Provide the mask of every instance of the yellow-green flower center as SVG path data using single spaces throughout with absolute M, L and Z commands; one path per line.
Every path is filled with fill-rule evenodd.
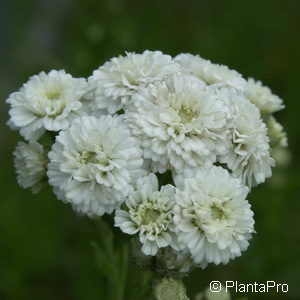
M 55 91 L 47 91 L 45 94 L 46 98 L 50 100 L 56 100 L 60 98 L 61 98 L 61 91 L 57 90 L 53 90 Z
M 80 161 L 83 164 L 93 163 L 97 163 L 98 161 L 97 157 L 95 156 L 98 155 L 94 152 L 87 151 L 83 151 L 81 154 Z
M 187 108 L 183 106 L 182 106 L 178 113 L 181 119 L 182 123 L 186 123 L 190 122 L 198 116 L 197 112 L 196 112 L 189 108 Z
M 211 214 L 213 218 L 218 219 L 222 219 L 224 217 L 224 213 L 223 209 L 215 204 L 214 204 L 210 207 L 211 209 Z
M 143 222 L 145 225 L 151 223 L 155 222 L 160 215 L 160 211 L 155 209 L 147 209 L 145 212 L 143 218 L 142 216 Z

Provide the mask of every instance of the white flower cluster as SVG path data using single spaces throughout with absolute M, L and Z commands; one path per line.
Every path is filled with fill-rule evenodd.
M 271 176 L 274 160 L 271 155 L 273 147 L 287 147 L 287 140 L 283 128 L 272 114 L 283 108 L 282 100 L 261 83 L 252 79 L 245 80 L 238 72 L 191 54 L 180 54 L 174 58 L 159 51 L 146 51 L 141 54 L 129 53 L 112 59 L 101 66 L 87 79 L 75 78 L 63 71 L 54 71 L 33 76 L 20 90 L 10 95 L 7 101 L 10 105 L 8 125 L 18 131 L 29 143 L 20 142 L 14 154 L 18 183 L 23 187 L 37 191 L 46 176 L 58 199 L 70 204 L 78 213 L 94 217 L 114 213 L 115 226 L 139 242 L 141 255 L 154 258 L 159 273 L 163 269 L 185 273 L 196 266 L 204 267 L 209 263 L 226 263 L 246 250 L 254 228 L 253 212 L 246 198 L 250 189 Z

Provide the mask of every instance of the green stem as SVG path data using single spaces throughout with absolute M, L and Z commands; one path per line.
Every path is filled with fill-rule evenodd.
M 123 244 L 121 249 L 121 253 L 120 266 L 119 275 L 117 284 L 118 286 L 117 293 L 117 300 L 123 300 L 125 295 L 125 291 L 127 279 L 128 268 L 129 248 L 127 244 Z
M 93 220 L 88 219 L 88 223 L 92 226 L 96 234 L 97 239 L 93 244 L 96 251 L 98 269 L 107 281 L 107 299 L 116 300 L 124 300 L 127 280 L 128 267 L 129 251 L 129 247 L 128 243 L 124 243 L 124 241 L 117 239 L 116 240 L 117 236 L 113 234 L 112 228 L 101 218 Z

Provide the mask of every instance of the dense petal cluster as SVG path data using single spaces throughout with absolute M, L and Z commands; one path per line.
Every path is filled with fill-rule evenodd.
M 128 53 L 126 55 L 113 58 L 98 69 L 94 71 L 93 75 L 88 79 L 91 89 L 89 98 L 93 100 L 91 104 L 94 109 L 97 110 L 107 109 L 109 113 L 114 113 L 124 107 L 129 101 L 131 96 L 136 93 L 139 87 L 153 82 L 162 80 L 167 76 L 176 72 L 179 71 L 179 65 L 173 61 L 169 55 L 165 55 L 158 51 L 149 51 L 145 50 L 142 54 Z
M 274 164 L 274 161 L 271 156 L 270 151 L 269 138 L 267 134 L 267 128 L 265 124 L 262 120 L 259 111 L 255 105 L 249 102 L 246 98 L 241 97 L 234 100 L 237 100 L 232 103 L 232 109 L 235 115 L 234 124 L 231 134 L 232 150 L 219 158 L 220 162 L 226 164 L 236 177 L 239 177 L 250 187 L 254 186 L 265 181 L 265 178 L 270 177 L 272 174 L 271 168 Z
M 127 210 L 120 209 L 115 212 L 115 226 L 119 227 L 124 233 L 131 234 L 139 233 L 139 239 L 142 245 L 141 251 L 147 255 L 156 255 L 159 248 L 166 247 L 173 244 L 173 240 L 174 230 L 172 210 L 175 203 L 174 188 L 170 185 L 166 185 L 160 190 L 158 190 L 158 181 L 156 176 L 152 172 L 146 177 L 137 181 L 137 190 L 129 196 L 126 202 Z
M 85 79 L 81 78 L 74 78 L 61 69 L 60 71 L 52 70 L 47 75 L 44 71 L 37 75 L 32 76 L 26 84 L 17 92 L 12 93 L 9 97 L 7 101 L 11 106 L 9 113 L 10 117 L 9 124 L 13 129 L 20 129 L 20 133 L 26 140 L 38 139 L 46 130 L 51 131 L 58 131 L 68 128 L 73 118 L 83 113 L 83 97 L 87 90 L 87 84 Z
M 13 154 L 14 156 L 14 163 L 17 175 L 17 180 L 19 185 L 24 188 L 31 188 L 34 193 L 38 192 L 42 186 L 41 181 L 45 176 L 46 174 L 47 154 L 42 145 L 34 141 L 28 143 L 20 142 L 19 141 Z
M 247 82 L 246 93 L 247 97 L 251 102 L 257 106 L 262 114 L 270 114 L 278 111 L 284 108 L 283 102 L 281 98 L 280 98 L 276 95 L 272 94 L 271 90 L 267 87 L 262 85 L 263 84 L 259 81 L 255 81 L 253 78 L 249 78 Z
M 229 69 L 227 66 L 223 65 L 215 64 L 208 60 L 203 58 L 198 55 L 194 55 L 186 53 L 182 53 L 175 57 L 175 61 L 179 63 L 184 73 L 185 72 L 191 74 L 199 78 L 204 81 L 207 85 L 218 84 L 222 84 L 226 85 L 231 86 L 238 89 L 242 89 L 246 86 L 246 82 L 241 75 L 237 71 Z
M 144 157 L 153 161 L 153 169 L 161 173 L 167 169 L 180 170 L 187 167 L 196 167 L 215 162 L 217 155 L 226 153 L 228 145 L 227 135 L 228 131 L 227 116 L 228 108 L 221 99 L 204 86 L 203 82 L 196 78 L 190 75 L 174 75 L 163 81 L 145 88 L 140 89 L 139 93 L 133 96 L 133 103 L 127 113 L 126 117 L 134 135 L 141 140 L 144 152 Z
M 136 181 L 143 174 L 141 154 L 138 143 L 130 134 L 129 130 L 122 117 L 102 116 L 101 118 L 91 117 L 84 117 L 76 119 L 68 129 L 60 132 L 49 154 L 50 162 L 48 166 L 48 171 L 49 183 L 54 187 L 58 197 L 63 201 L 71 203 L 75 210 L 81 213 L 91 215 L 102 215 L 105 213 L 110 213 L 123 202 L 125 197 L 133 190 L 132 186 Z
M 241 255 L 241 252 L 247 249 L 251 235 L 254 231 L 254 227 L 253 213 L 247 200 L 245 200 L 248 190 L 239 179 L 234 178 L 224 169 L 220 167 L 210 167 L 212 168 L 199 170 L 197 175 L 193 178 L 185 178 L 183 190 L 178 193 L 176 197 L 176 204 L 174 208 L 174 220 L 178 234 L 178 240 L 182 248 L 187 248 L 190 252 L 195 264 L 205 267 L 207 263 L 216 263 L 214 264 L 226 263 L 233 258 Z

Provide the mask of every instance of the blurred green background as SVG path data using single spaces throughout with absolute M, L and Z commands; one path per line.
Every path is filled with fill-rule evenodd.
M 285 100 L 286 109 L 276 115 L 288 133 L 291 162 L 289 166 L 278 168 L 274 171 L 274 178 L 254 190 L 249 197 L 256 215 L 256 232 L 248 250 L 244 255 L 225 266 L 209 266 L 206 270 L 196 270 L 186 281 L 191 297 L 208 285 L 211 280 L 237 280 L 241 283 L 274 281 L 289 284 L 289 292 L 285 294 L 248 294 L 249 299 L 300 299 L 300 173 L 299 142 L 300 94 L 300 0 L 247 0 L 243 1 L 165 0 L 142 1 L 138 0 L 61 0 L 57 1 L 39 0 L 0 0 L 0 63 L 1 165 L 0 184 L 1 188 L 0 207 L 0 299 L 101 299 L 103 282 L 95 267 L 93 253 L 90 243 L 94 238 L 94 234 L 83 218 L 77 217 L 68 206 L 55 199 L 49 187 L 45 187 L 38 196 L 17 186 L 12 161 L 12 152 L 16 143 L 20 138 L 16 132 L 9 131 L 5 124 L 8 118 L 5 100 L 10 93 L 18 89 L 30 76 L 43 70 L 64 69 L 76 76 L 89 76 L 93 70 L 110 58 L 126 51 L 160 50 L 171 55 L 186 52 L 198 54 L 215 62 L 226 64 L 242 73 L 246 77 L 251 76 L 261 80 Z

